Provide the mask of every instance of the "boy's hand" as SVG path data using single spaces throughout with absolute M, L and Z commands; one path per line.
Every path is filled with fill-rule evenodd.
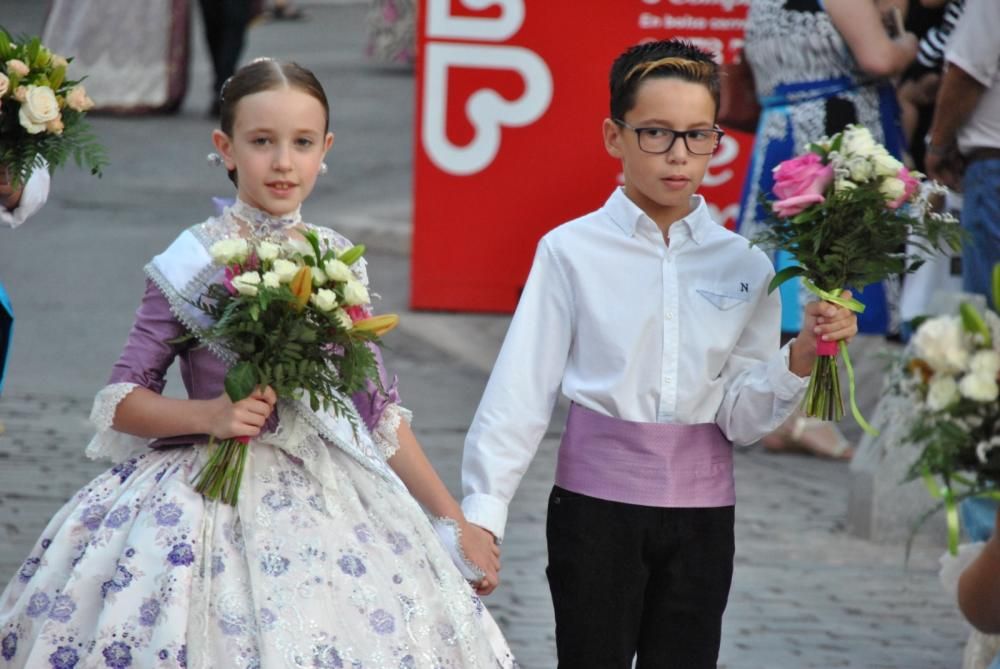
M 791 346 L 789 364 L 791 371 L 802 377 L 809 375 L 816 357 L 816 341 L 835 341 L 844 340 L 849 343 L 858 331 L 856 314 L 847 308 L 823 301 L 816 301 L 805 305 L 803 313 L 803 323 L 799 334 Z M 848 298 L 852 296 L 851 292 L 846 290 L 841 293 L 841 297 Z
M 472 583 L 478 596 L 486 596 L 493 592 L 499 584 L 500 558 L 500 549 L 495 540 L 494 536 L 486 529 L 463 520 L 461 526 L 461 545 L 466 557 L 486 573 L 485 578 L 478 583 Z

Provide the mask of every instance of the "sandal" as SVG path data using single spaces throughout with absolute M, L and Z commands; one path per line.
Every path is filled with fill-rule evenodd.
M 771 452 L 789 452 L 813 455 L 836 460 L 850 460 L 853 456 L 854 448 L 833 423 L 814 418 L 798 415 L 791 420 L 791 428 L 788 421 L 761 440 L 765 449 Z M 818 437 L 819 430 L 828 429 L 832 434 L 834 439 L 833 443 Z

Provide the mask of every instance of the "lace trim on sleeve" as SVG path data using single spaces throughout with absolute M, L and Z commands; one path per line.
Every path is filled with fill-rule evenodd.
M 389 460 L 399 449 L 398 431 L 401 421 L 405 420 L 408 424 L 412 423 L 412 411 L 396 404 L 389 404 L 385 409 L 372 433 L 374 443 L 385 460 Z
M 88 457 L 95 460 L 108 459 L 116 463 L 121 462 L 148 447 L 150 440 L 114 430 L 112 426 L 116 409 L 119 403 L 136 388 L 141 386 L 134 383 L 114 383 L 103 388 L 95 397 L 89 420 L 97 428 L 97 433 L 88 445 L 85 452 Z

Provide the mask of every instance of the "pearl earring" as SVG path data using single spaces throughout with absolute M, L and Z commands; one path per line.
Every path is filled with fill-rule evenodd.
M 321 162 L 319 169 L 319 175 L 323 175 L 327 174 L 328 170 L 328 166 L 325 162 Z
M 224 165 L 224 161 L 220 154 L 213 152 L 206 155 L 207 162 L 213 167 L 218 167 Z

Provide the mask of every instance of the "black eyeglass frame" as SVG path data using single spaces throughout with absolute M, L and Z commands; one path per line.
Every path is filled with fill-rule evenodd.
M 713 155 L 718 149 L 725 134 L 724 130 L 717 126 L 710 129 L 699 128 L 682 131 L 657 126 L 637 127 L 631 125 L 620 119 L 611 119 L 617 124 L 635 132 L 639 148 L 644 152 L 656 155 L 668 153 L 674 145 L 678 137 L 682 138 L 686 151 L 692 155 Z M 643 147 L 642 141 L 643 131 L 653 131 L 668 132 L 672 134 L 672 138 L 666 149 L 659 151 L 650 151 Z M 716 135 L 715 142 L 711 151 L 706 153 L 702 153 L 691 150 L 687 140 L 690 133 L 710 132 Z

